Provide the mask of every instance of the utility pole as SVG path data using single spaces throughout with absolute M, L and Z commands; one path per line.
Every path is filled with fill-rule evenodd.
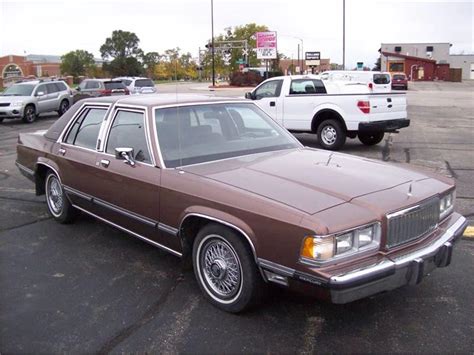
M 297 61 L 299 67 L 300 65 L 300 45 L 298 42 L 298 51 L 297 49 L 298 56 Z M 297 74 L 301 74 L 302 69 L 300 66 L 300 72 Z
M 345 70 L 345 0 L 343 0 L 343 70 Z
M 215 59 L 214 40 L 214 31 L 213 12 L 213 0 L 211 0 L 211 33 L 212 37 L 211 44 L 212 66 L 212 85 L 215 86 Z

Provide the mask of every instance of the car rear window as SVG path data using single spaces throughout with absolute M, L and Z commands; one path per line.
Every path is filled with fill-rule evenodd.
M 105 88 L 106 90 L 123 89 L 125 88 L 125 85 L 120 81 L 112 81 L 108 82 L 104 82 Z
M 389 84 L 390 82 L 390 75 L 388 74 L 374 74 L 373 77 L 373 83 L 376 84 Z
M 135 81 L 135 87 L 154 87 L 154 84 L 152 80 L 148 79 L 139 79 Z
M 398 80 L 405 80 L 406 78 L 406 76 L 404 75 L 393 75 L 393 79 Z

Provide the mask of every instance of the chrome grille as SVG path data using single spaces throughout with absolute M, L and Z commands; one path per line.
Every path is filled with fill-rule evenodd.
M 435 229 L 439 219 L 439 198 L 434 198 L 420 205 L 387 215 L 388 223 L 387 241 L 386 246 L 389 248 L 414 240 Z

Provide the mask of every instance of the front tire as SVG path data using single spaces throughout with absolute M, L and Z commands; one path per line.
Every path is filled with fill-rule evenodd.
M 73 207 L 65 194 L 59 179 L 53 172 L 49 172 L 46 177 L 45 184 L 45 188 L 47 205 L 49 214 L 57 221 L 60 223 L 65 224 L 72 222 L 75 216 L 75 212 Z
M 334 119 L 329 119 L 324 121 L 318 126 L 317 135 L 319 144 L 325 149 L 332 150 L 338 150 L 345 144 L 346 138 L 346 134 L 344 129 L 339 121 Z
M 359 140 L 365 145 L 370 146 L 376 145 L 382 141 L 384 136 L 384 132 L 371 132 L 373 133 L 368 133 L 360 134 L 359 132 L 358 136 Z
M 29 123 L 27 124 L 33 123 L 36 119 L 37 115 L 36 114 L 36 110 L 34 106 L 32 105 L 27 105 L 24 112 L 23 117 L 22 119 L 24 123 Z
M 193 265 L 196 278 L 201 290 L 209 301 L 215 306 L 227 312 L 238 313 L 248 308 L 258 300 L 263 286 L 263 282 L 251 252 L 241 236 L 231 229 L 218 224 L 208 224 L 200 230 L 194 241 L 193 250 Z

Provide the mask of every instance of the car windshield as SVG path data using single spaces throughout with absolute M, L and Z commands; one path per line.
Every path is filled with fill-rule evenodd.
M 405 78 L 405 76 L 403 75 L 393 75 L 393 79 L 398 80 L 404 80 Z
M 373 80 L 374 84 L 389 84 L 390 82 L 390 75 L 388 74 L 374 74 L 373 76 Z
M 154 84 L 152 80 L 148 79 L 139 79 L 135 81 L 135 87 L 154 87 Z
M 257 153 L 301 147 L 296 139 L 253 104 L 249 103 L 220 103 L 190 106 L 156 109 L 155 114 L 156 127 L 160 146 L 165 165 L 170 168 Z
M 12 86 L 5 90 L 5 91 L 2 96 L 30 96 L 32 92 L 35 87 L 35 85 L 27 84 L 18 84 Z
M 121 82 L 123 81 L 111 81 L 109 82 L 104 82 L 104 85 L 106 90 L 123 89 L 125 88 L 125 85 Z

